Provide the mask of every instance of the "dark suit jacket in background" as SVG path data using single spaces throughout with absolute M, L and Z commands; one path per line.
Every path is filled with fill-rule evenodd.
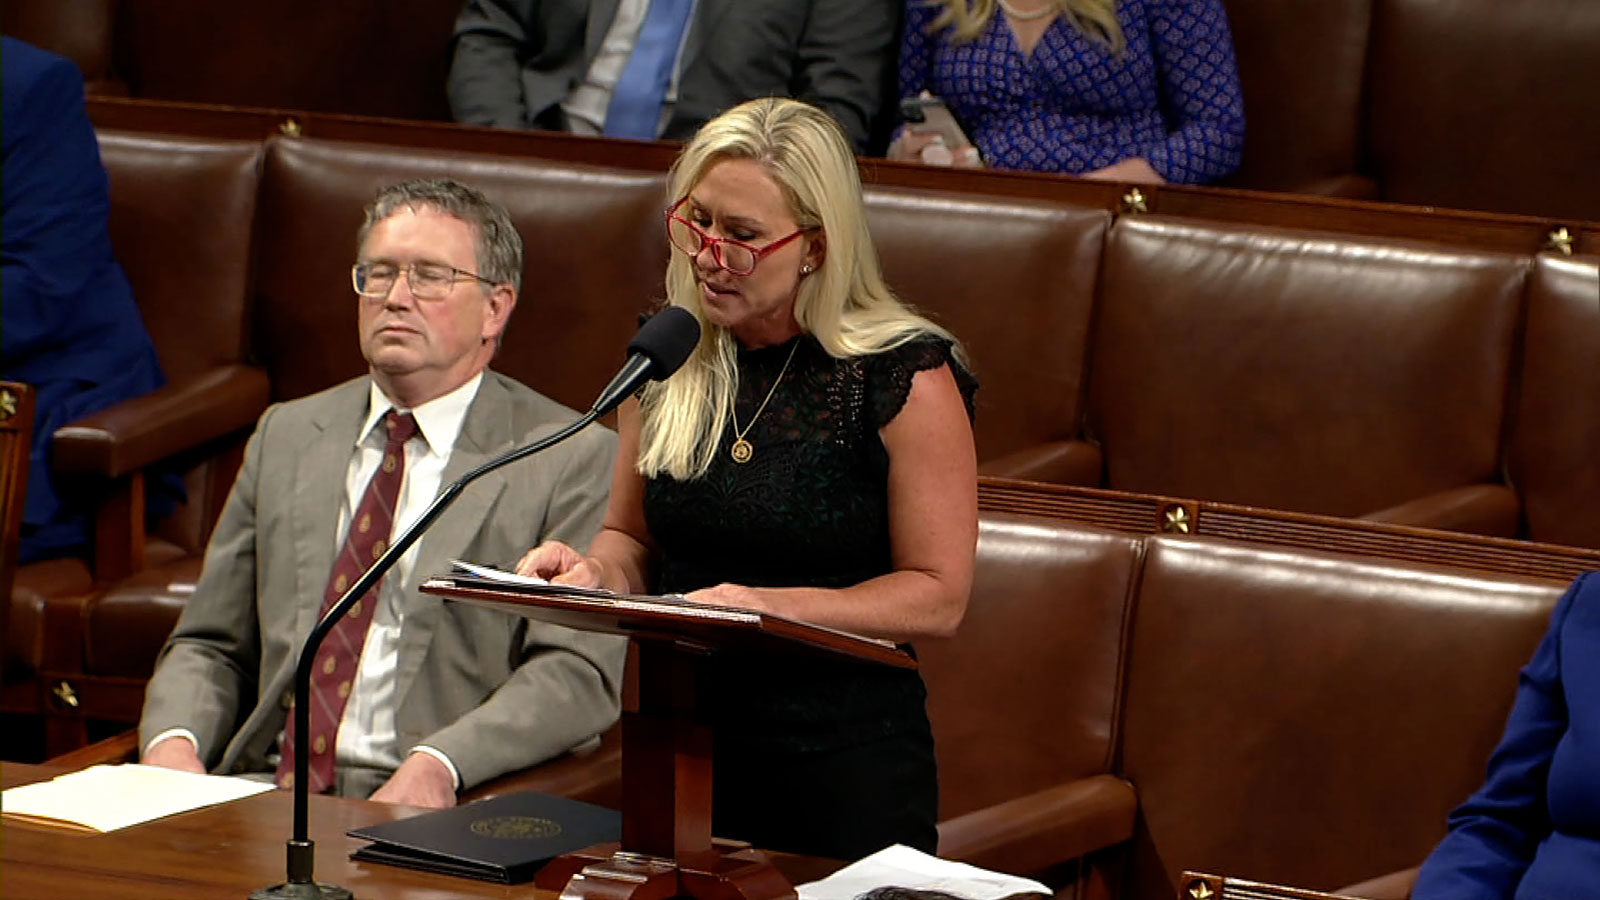
M 896 0 L 697 0 L 681 57 L 678 99 L 662 138 L 687 141 L 704 122 L 745 100 L 769 96 L 791 96 L 828 110 L 862 151 L 884 126 L 880 113 L 892 87 L 901 3 Z M 470 124 L 567 130 L 560 104 L 584 76 L 614 18 L 619 0 L 467 0 L 457 23 L 455 54 L 448 87 L 455 119 Z
M 557 538 L 584 547 L 601 525 L 617 441 L 613 432 L 593 427 L 538 456 L 500 469 L 472 483 L 421 539 L 405 596 L 395 684 L 395 724 L 402 753 L 419 742 L 442 751 L 455 763 L 465 788 L 565 752 L 608 727 L 617 718 L 625 643 L 617 637 L 586 634 L 419 593 L 416 586 L 457 558 L 507 566 L 544 538 Z M 286 722 L 297 652 L 317 620 L 337 544 L 337 524 L 348 465 L 368 403 L 370 378 L 362 377 L 315 395 L 272 407 L 262 416 L 209 547 L 200 580 L 156 666 L 140 725 L 141 745 L 169 728 L 185 727 L 197 734 L 200 757 L 213 772 L 228 774 L 272 771 L 268 756 Z M 486 372 L 442 476 L 445 486 L 486 461 L 571 423 L 578 415 L 504 376 Z M 373 771 L 365 780 L 340 772 L 340 792 L 366 795 L 391 774 Z

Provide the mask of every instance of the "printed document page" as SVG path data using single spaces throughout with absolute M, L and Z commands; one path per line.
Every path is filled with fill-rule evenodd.
M 93 832 L 106 832 L 179 813 L 247 797 L 274 789 L 273 784 L 232 777 L 202 775 L 146 765 L 126 764 L 122 765 L 98 765 L 56 777 L 52 780 L 12 788 L 0 793 L 0 813 L 18 820 Z

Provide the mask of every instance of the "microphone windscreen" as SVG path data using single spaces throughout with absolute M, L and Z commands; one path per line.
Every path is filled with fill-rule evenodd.
M 687 359 L 699 341 L 701 328 L 694 315 L 685 308 L 673 306 L 665 309 L 648 320 L 640 329 L 627 347 L 628 357 L 638 353 L 649 359 L 652 365 L 649 377 L 653 380 L 665 379 L 675 372 Z

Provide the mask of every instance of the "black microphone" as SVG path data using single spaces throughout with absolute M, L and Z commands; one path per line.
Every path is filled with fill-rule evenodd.
M 622 369 L 600 394 L 590 410 L 598 417 L 607 414 L 648 380 L 661 380 L 673 373 L 684 363 L 699 341 L 700 327 L 694 315 L 684 308 L 673 306 L 665 309 L 648 320 L 628 345 L 628 359 Z
M 338 885 L 314 881 L 314 845 L 308 833 L 309 734 L 310 683 L 316 652 L 334 626 L 384 575 L 471 482 L 492 471 L 563 441 L 611 410 L 646 381 L 668 378 L 683 364 L 700 338 L 700 326 L 691 312 L 679 307 L 670 307 L 648 320 L 628 345 L 628 360 L 584 416 L 553 434 L 490 461 L 469 472 L 443 490 L 414 523 L 407 528 L 327 612 L 310 633 L 298 656 L 294 685 L 295 744 L 294 801 L 294 832 L 287 844 L 287 882 L 252 891 L 250 900 L 350 900 L 351 892 Z

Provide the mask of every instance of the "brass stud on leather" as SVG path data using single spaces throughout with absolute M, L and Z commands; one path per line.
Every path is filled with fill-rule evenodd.
M 1130 189 L 1121 197 L 1122 211 L 1127 214 L 1148 213 L 1147 199 L 1139 188 L 1135 187 Z
M 300 123 L 295 118 L 288 118 L 279 125 L 279 132 L 286 137 L 297 138 L 302 136 L 303 129 Z
M 1547 236 L 1543 249 L 1557 252 L 1570 257 L 1573 253 L 1573 238 L 1569 229 L 1563 226 L 1551 230 Z
M 15 394 L 8 390 L 0 390 L 0 421 L 5 421 L 17 414 L 18 408 L 18 402 Z
M 68 681 L 61 681 L 52 690 L 53 695 L 64 705 L 76 709 L 79 705 L 79 699 L 74 689 Z
M 1183 503 L 1171 503 L 1162 507 L 1159 514 L 1159 528 L 1161 532 L 1171 534 L 1190 534 L 1194 529 L 1196 514 Z

